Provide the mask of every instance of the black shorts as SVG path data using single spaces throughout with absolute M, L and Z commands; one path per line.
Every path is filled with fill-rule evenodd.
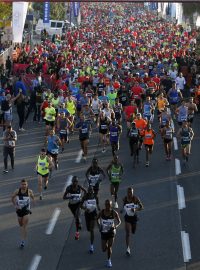
M 55 154 L 52 153 L 47 150 L 46 154 L 50 156 L 54 159 L 57 158 L 58 154 L 57 153 Z
M 116 233 L 116 232 L 114 229 L 113 231 L 105 233 L 101 232 L 101 239 L 105 241 L 107 241 L 114 238 Z
M 26 210 L 21 209 L 17 209 L 19 210 L 16 210 L 17 216 L 21 218 L 25 216 L 30 214 L 30 210 L 24 209 Z
M 108 133 L 108 129 L 100 129 L 99 132 L 101 134 L 106 135 Z
M 70 209 L 73 215 L 76 216 L 77 212 L 78 210 L 79 212 L 80 206 L 80 202 L 79 202 L 75 204 L 70 204 L 69 202 L 68 206 Z
M 82 143 L 84 141 L 89 140 L 89 137 L 85 137 L 81 138 L 81 136 L 79 139 Z
M 44 175 L 43 175 L 38 172 L 37 171 L 37 175 L 39 175 L 43 177 L 43 178 L 47 178 L 49 175 L 49 173 L 48 173 Z
M 125 222 L 130 223 L 132 227 L 132 233 L 134 234 L 136 230 L 136 226 L 138 219 L 137 215 L 131 216 L 125 215 L 124 218 Z
M 45 120 L 45 125 L 48 126 L 54 127 L 55 123 L 55 121 L 51 121 Z
M 151 150 L 153 149 L 154 144 L 148 145 L 149 144 L 145 144 L 145 148 L 147 148 Z
M 114 188 L 118 190 L 119 188 L 120 182 L 111 182 L 111 184 Z
M 172 142 L 172 139 L 170 139 L 164 138 L 164 143 L 168 144 L 168 143 Z
M 68 140 L 68 134 L 66 133 L 67 134 L 61 133 L 59 133 L 59 136 L 61 140 L 69 141 Z
M 90 225 L 91 221 L 95 221 L 97 216 L 97 214 L 96 210 L 90 213 L 88 212 L 85 212 L 85 219 L 87 231 L 90 231 Z

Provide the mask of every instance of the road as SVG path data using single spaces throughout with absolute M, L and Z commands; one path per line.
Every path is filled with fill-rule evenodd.
M 70 175 L 77 175 L 83 185 L 85 179 L 84 174 L 95 153 L 101 167 L 105 168 L 111 160 L 111 149 L 104 154 L 101 153 L 101 149 L 97 148 L 98 136 L 94 129 L 90 142 L 88 163 L 76 163 L 79 147 L 76 134 L 71 137 L 70 144 L 66 146 L 66 151 L 60 155 L 60 163 L 59 170 L 54 173 L 43 201 L 38 200 L 36 175 L 34 171 L 35 162 L 40 149 L 43 144 L 44 126 L 36 123 L 28 122 L 26 127 L 27 131 L 19 134 L 16 155 L 16 167 L 14 172 L 10 171 L 7 175 L 1 174 L 0 187 L 0 233 L 1 237 L 0 270 L 26 270 L 30 269 L 49 270 L 96 270 L 105 269 L 106 256 L 100 251 L 100 234 L 96 228 L 95 235 L 95 251 L 93 255 L 88 254 L 89 237 L 84 225 L 79 241 L 74 240 L 75 227 L 73 219 L 66 202 L 62 200 L 63 189 Z M 112 258 L 113 268 L 117 270 L 124 267 L 128 270 L 132 269 L 141 270 L 169 270 L 200 269 L 199 263 L 200 259 L 199 250 L 200 246 L 199 239 L 200 216 L 198 215 L 200 208 L 199 183 L 199 162 L 198 158 L 199 152 L 199 130 L 200 118 L 198 114 L 194 125 L 195 137 L 193 143 L 190 165 L 185 168 L 181 165 L 181 175 L 176 175 L 174 158 L 180 159 L 180 145 L 178 144 L 179 149 L 173 153 L 173 159 L 170 163 L 165 161 L 162 142 L 159 133 L 156 139 L 154 151 L 149 169 L 145 167 L 144 148 L 141 152 L 140 163 L 136 169 L 132 169 L 132 164 L 129 154 L 128 144 L 124 132 L 121 138 L 121 147 L 119 152 L 120 160 L 124 164 L 125 172 L 119 193 L 119 203 L 122 207 L 122 199 L 126 194 L 127 186 L 133 185 L 136 194 L 144 204 L 144 210 L 139 213 L 139 221 L 136 235 L 132 239 L 132 255 L 128 259 L 125 255 L 125 242 L 124 221 L 119 228 L 114 245 Z M 22 178 L 28 179 L 30 188 L 36 193 L 36 204 L 32 209 L 30 220 L 27 245 L 23 251 L 18 248 L 19 239 L 19 229 L 14 209 L 10 201 L 11 194 L 18 186 Z M 189 234 L 192 259 L 188 263 L 184 263 L 181 230 Z M 105 199 L 110 197 L 108 179 L 101 184 L 100 197 L 100 206 L 102 207 Z M 186 207 L 180 211 L 177 195 L 177 184 L 184 188 Z M 51 234 L 47 235 L 46 232 L 55 209 L 58 216 Z M 154 127 L 157 131 L 157 123 Z M 0 167 L 4 167 L 2 161 Z

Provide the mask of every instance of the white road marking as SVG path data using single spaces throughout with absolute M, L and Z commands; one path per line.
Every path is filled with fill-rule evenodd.
M 178 206 L 179 210 L 184 209 L 186 207 L 185 200 L 184 190 L 183 187 L 182 187 L 179 185 L 177 185 L 177 190 L 178 202 Z
M 178 150 L 178 146 L 177 139 L 176 137 L 173 137 L 174 150 Z
M 75 163 L 80 163 L 82 156 L 82 151 L 81 149 L 78 153 L 78 155 L 75 161 Z
M 31 270 L 36 270 L 37 269 L 42 257 L 41 256 L 36 254 L 36 256 L 35 254 L 28 269 Z
M 56 208 L 53 213 L 52 217 L 49 223 L 45 233 L 48 235 L 52 234 L 54 228 L 56 223 L 61 211 L 60 208 Z
M 63 189 L 63 193 L 64 193 L 66 189 L 72 182 L 72 177 L 74 176 L 70 175 L 67 177 L 67 180 L 65 184 Z
M 189 259 L 190 261 L 192 257 L 191 256 L 190 242 L 189 238 L 189 234 L 184 231 L 181 231 L 181 236 L 182 244 L 183 254 L 184 262 L 189 262 Z
M 181 173 L 181 169 L 180 160 L 179 159 L 175 159 L 175 171 L 176 175 L 180 175 Z

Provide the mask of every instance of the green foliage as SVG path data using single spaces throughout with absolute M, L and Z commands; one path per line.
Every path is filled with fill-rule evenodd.
M 59 2 L 51 2 L 50 5 L 50 19 L 60 20 L 64 20 L 65 18 L 65 11 L 66 13 L 65 7 L 65 3 Z M 43 3 L 34 2 L 32 7 L 33 7 L 34 10 L 39 12 L 40 18 L 43 18 Z
M 189 3 L 182 3 L 183 7 L 183 12 L 185 16 L 191 16 L 193 13 L 198 12 L 200 13 L 200 3 L 195 3 L 189 2 L 191 3 L 187 2 Z
M 12 15 L 12 3 L 10 3 L 0 2 L 0 20 L 5 20 L 9 19 Z

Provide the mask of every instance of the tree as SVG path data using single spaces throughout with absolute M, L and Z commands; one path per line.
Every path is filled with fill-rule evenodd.
M 55 3 L 52 3 L 51 1 L 50 6 L 50 19 L 60 20 L 64 20 L 65 18 L 65 14 L 66 12 L 65 7 L 65 3 L 61 2 L 61 3 L 56 2 L 58 3 L 53 2 Z M 43 3 L 33 3 L 33 9 L 38 12 L 39 12 L 40 18 L 43 18 Z
M 10 3 L 0 2 L 0 18 L 1 20 L 5 20 L 9 19 L 12 15 L 12 3 Z

